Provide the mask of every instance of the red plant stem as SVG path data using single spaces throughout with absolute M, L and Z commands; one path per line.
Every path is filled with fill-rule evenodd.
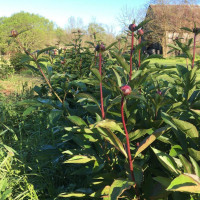
M 141 50 L 139 48 L 139 59 L 138 64 L 139 62 L 138 67 L 139 68 L 141 64 Z M 141 44 L 141 35 L 139 38 L 139 44 Z
M 105 115 L 103 102 L 103 98 L 102 83 L 102 70 L 101 65 L 102 55 L 100 51 L 99 53 L 99 71 L 101 79 L 100 82 L 100 94 L 101 98 L 100 96 L 101 100 L 101 107 L 102 119 L 104 120 L 105 119 Z
M 129 80 L 131 80 L 132 74 L 132 59 L 134 44 L 134 32 L 132 32 L 131 43 L 131 47 L 130 60 L 130 69 Z
M 194 42 L 193 51 L 193 55 L 192 66 L 192 70 L 194 66 L 195 55 L 196 43 L 196 33 L 194 33 Z
M 131 156 L 130 145 L 128 132 L 127 130 L 125 121 L 124 116 L 124 112 L 123 110 L 125 101 L 124 103 L 124 96 L 122 96 L 121 103 L 121 116 L 124 129 L 126 135 L 127 151 L 128 153 L 129 167 L 131 174 L 131 176 L 134 183 L 135 181 L 135 179 L 133 171 L 133 165 Z M 135 182 L 134 187 L 136 194 L 138 200 L 140 200 L 140 196 L 137 189 L 136 183 Z
M 129 166 L 131 174 L 132 179 L 135 183 L 135 180 L 133 172 L 133 167 L 131 155 L 130 146 L 128 131 L 127 130 L 125 121 L 124 116 L 124 110 L 123 112 L 124 104 L 124 96 L 122 96 L 121 103 L 121 116 L 124 129 L 126 136 L 127 150 L 128 154 Z

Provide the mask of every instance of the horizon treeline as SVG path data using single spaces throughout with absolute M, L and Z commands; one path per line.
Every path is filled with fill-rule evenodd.
M 70 43 L 75 36 L 75 32 L 80 31 L 84 35 L 82 38 L 83 42 L 92 40 L 92 35 L 96 32 L 97 41 L 101 38 L 105 44 L 109 44 L 115 40 L 115 36 L 112 31 L 107 28 L 103 27 L 103 25 L 95 22 L 91 22 L 88 26 L 82 26 L 82 24 L 76 22 L 81 21 L 81 18 L 76 20 L 73 16 L 68 19 L 67 29 L 64 29 L 58 26 L 53 22 L 46 18 L 37 14 L 32 14 L 28 12 L 22 11 L 14 14 L 9 17 L 0 17 L 0 55 L 10 55 L 17 52 L 21 51 L 17 46 L 10 36 L 11 30 L 15 30 L 20 33 L 19 37 L 25 48 L 30 50 L 31 52 L 43 48 L 51 46 L 55 46 L 58 48 L 64 47 L 65 45 Z

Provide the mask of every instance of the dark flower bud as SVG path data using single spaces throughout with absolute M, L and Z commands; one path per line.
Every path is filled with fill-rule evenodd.
M 101 52 L 105 51 L 105 47 L 103 43 L 99 44 L 98 44 L 95 49 L 96 51 Z
M 134 24 L 130 24 L 129 26 L 129 30 L 132 32 L 134 32 L 136 27 L 136 25 Z
M 100 45 L 98 44 L 95 48 L 96 51 L 98 52 L 100 49 Z
M 197 35 L 200 31 L 200 28 L 194 28 L 193 31 L 193 33 Z
M 144 33 L 143 29 L 139 29 L 141 30 L 138 30 L 138 35 L 140 36 L 144 35 Z
M 130 95 L 132 90 L 131 91 L 131 87 L 129 85 L 125 85 L 121 87 L 121 90 L 124 96 Z
M 17 37 L 18 36 L 18 32 L 16 30 L 12 30 L 11 33 L 12 38 L 13 37 Z

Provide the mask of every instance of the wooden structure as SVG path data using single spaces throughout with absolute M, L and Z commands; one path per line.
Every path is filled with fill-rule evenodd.
M 174 44 L 174 39 L 178 38 L 182 38 L 180 42 L 187 42 L 188 39 L 193 37 L 193 34 L 190 33 L 179 28 L 186 27 L 194 29 L 194 22 L 199 29 L 200 25 L 200 6 L 196 5 L 150 5 L 147 11 L 145 19 L 153 19 L 149 23 L 144 26 L 144 31 L 153 31 L 144 38 L 150 42 L 147 48 L 147 53 L 152 54 L 163 54 L 163 58 L 168 56 L 167 52 L 171 49 L 168 46 L 168 44 Z M 197 43 L 200 43 L 200 38 L 198 34 L 197 39 Z

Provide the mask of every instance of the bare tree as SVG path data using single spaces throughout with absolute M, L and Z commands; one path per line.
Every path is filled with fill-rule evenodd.
M 84 29 L 84 24 L 82 18 L 75 18 L 74 16 L 70 16 L 72 17 L 68 18 L 67 28 L 67 32 L 69 32 L 79 29 Z
M 130 24 L 132 23 L 135 18 L 136 20 L 136 10 L 132 8 L 131 8 L 126 5 L 127 6 L 122 7 L 119 14 L 118 13 L 117 20 L 122 30 L 122 32 L 126 30 L 129 25 Z

